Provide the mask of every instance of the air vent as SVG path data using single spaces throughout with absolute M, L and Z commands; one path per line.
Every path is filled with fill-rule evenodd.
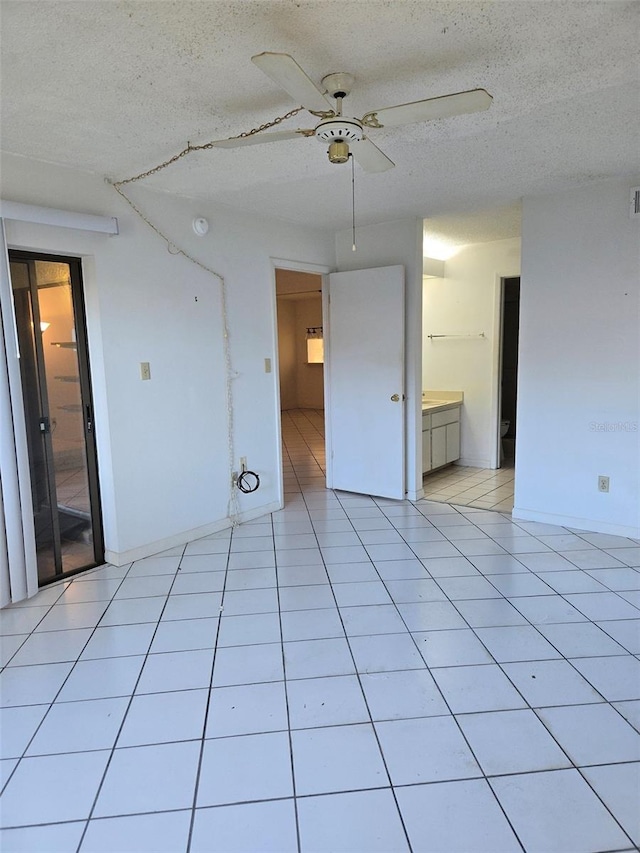
M 631 188 L 630 193 L 630 217 L 640 217 L 640 186 L 635 188 Z

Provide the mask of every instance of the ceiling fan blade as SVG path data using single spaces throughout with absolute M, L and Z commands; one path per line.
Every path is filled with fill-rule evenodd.
M 492 102 L 493 97 L 482 88 L 404 104 L 369 112 L 363 117 L 362 122 L 366 127 L 389 127 L 471 113 L 488 109 Z
M 269 133 L 261 132 L 246 136 L 234 137 L 217 141 L 211 143 L 212 147 L 225 148 L 236 148 L 271 142 L 275 142 L 308 137 L 314 135 L 314 129 L 308 130 L 278 131 Z
M 394 167 L 395 165 L 379 148 L 366 137 L 363 137 L 360 141 L 351 143 L 350 150 L 357 163 L 365 170 L 369 172 L 382 172 Z
M 252 61 L 257 67 L 290 95 L 299 104 L 303 105 L 307 110 L 323 112 L 332 111 L 334 107 L 331 103 L 317 87 L 304 71 L 290 55 L 282 53 L 264 52 L 252 57 Z

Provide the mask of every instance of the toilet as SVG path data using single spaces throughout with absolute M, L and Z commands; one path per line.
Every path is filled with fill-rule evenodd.
M 505 457 L 504 449 L 504 445 L 502 440 L 509 430 L 510 426 L 510 420 L 504 419 L 501 420 L 500 435 L 501 439 L 500 452 L 500 461 L 503 462 Z

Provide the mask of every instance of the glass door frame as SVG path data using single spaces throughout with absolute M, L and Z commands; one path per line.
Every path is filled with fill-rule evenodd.
M 77 359 L 87 471 L 94 560 L 93 564 L 64 571 L 62 567 L 61 540 L 58 513 L 53 511 L 57 505 L 53 445 L 50 427 L 51 422 L 47 390 L 44 350 L 41 336 L 34 333 L 32 337 L 38 376 L 38 391 L 42 428 L 46 445 L 46 462 L 48 486 L 54 538 L 55 574 L 50 578 L 38 581 L 40 587 L 86 570 L 104 562 L 104 540 L 98 470 L 92 392 L 81 258 L 26 250 L 8 249 L 9 262 L 25 263 L 29 268 L 30 304 L 34 329 L 40 329 L 40 315 L 35 266 L 36 261 L 68 264 L 69 269 L 71 294 L 77 353 Z

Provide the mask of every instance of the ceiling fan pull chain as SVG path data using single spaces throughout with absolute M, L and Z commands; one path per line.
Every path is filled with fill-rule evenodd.
M 355 213 L 355 175 L 354 158 L 352 154 L 349 155 L 351 161 L 352 173 L 352 251 L 355 252 L 357 247 L 356 246 L 356 236 Z

